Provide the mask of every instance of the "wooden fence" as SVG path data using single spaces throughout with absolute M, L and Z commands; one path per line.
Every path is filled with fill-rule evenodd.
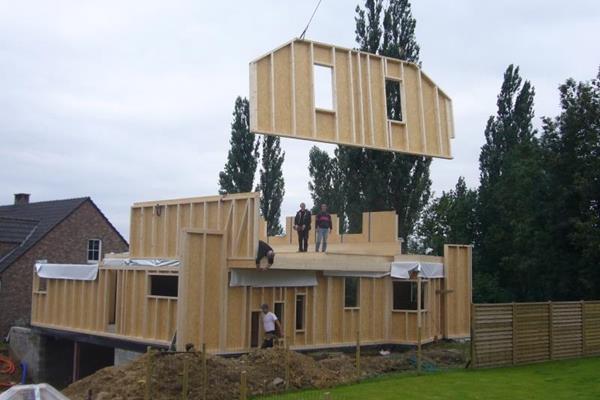
M 600 301 L 575 302 L 511 303 L 499 304 L 472 304 L 472 336 L 471 346 L 473 367 L 488 367 L 529 363 L 568 358 L 573 358 L 596 355 L 600 355 Z

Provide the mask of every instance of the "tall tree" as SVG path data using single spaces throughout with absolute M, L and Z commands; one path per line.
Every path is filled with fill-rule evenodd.
M 421 218 L 417 225 L 415 234 L 410 243 L 411 250 L 417 253 L 425 253 L 439 256 L 443 256 L 444 243 L 474 244 L 476 229 L 475 211 L 477 204 L 477 191 L 467 187 L 463 177 L 460 177 L 454 189 L 447 192 L 443 192 L 441 196 L 432 200 L 425 209 Z
M 248 192 L 252 191 L 259 155 L 259 140 L 254 134 L 250 133 L 249 122 L 249 103 L 246 98 L 236 97 L 231 128 L 230 148 L 224 170 L 219 173 L 219 194 L 232 193 Z
M 350 231 L 360 230 L 361 213 L 366 210 L 375 211 L 393 209 L 398 213 L 399 235 L 406 240 L 411 233 L 421 211 L 429 200 L 431 183 L 429 175 L 430 158 L 393 153 L 367 149 L 358 149 L 338 146 L 338 161 L 344 184 L 343 192 L 347 197 L 346 211 Z M 415 37 L 416 21 L 412 15 L 410 2 L 406 0 L 389 0 L 385 8 L 382 0 L 366 0 L 364 9 L 357 5 L 355 18 L 356 28 L 356 40 L 361 50 L 418 63 L 420 50 Z M 389 114 L 398 117 L 403 113 L 397 101 L 388 101 Z M 400 96 L 392 90 L 387 90 L 387 97 Z
M 267 222 L 267 235 L 272 236 L 281 234 L 283 230 L 280 222 L 281 206 L 285 192 L 284 183 L 284 179 L 282 173 L 282 165 L 286 154 L 281 150 L 279 137 L 270 135 L 263 138 L 261 166 L 260 171 L 260 182 L 256 190 L 261 191 L 260 207 L 261 213 Z
M 545 188 L 545 181 L 541 164 L 541 153 L 532 124 L 534 115 L 533 104 L 535 91 L 529 82 L 521 78 L 518 67 L 511 65 L 506 69 L 503 82 L 497 101 L 497 114 L 489 118 L 485 131 L 485 141 L 480 154 L 480 183 L 477 213 L 479 228 L 476 242 L 478 250 L 474 273 L 476 290 L 480 300 L 525 300 L 544 296 L 543 284 L 531 284 L 537 272 L 537 255 L 540 241 L 536 239 L 543 218 L 539 200 Z M 504 289 L 497 293 L 487 293 L 482 289 L 491 287 Z
M 558 299 L 575 300 L 584 298 L 591 299 L 600 297 L 600 215 L 600 68 L 597 77 L 589 82 L 576 82 L 571 78 L 559 87 L 561 111 L 560 115 L 553 119 L 545 117 L 543 125 L 542 145 L 544 149 L 544 164 L 548 170 L 551 182 L 547 192 L 549 202 L 546 231 L 551 235 L 552 243 L 543 254 L 547 256 L 544 261 L 547 266 L 554 266 L 549 277 L 553 281 L 554 297 Z
M 344 221 L 345 199 L 341 192 L 340 188 L 344 186 L 340 178 L 340 174 L 337 157 L 330 157 L 326 151 L 320 150 L 317 146 L 313 146 L 309 153 L 309 172 L 311 179 L 308 186 L 313 200 L 313 211 L 317 212 L 321 204 L 327 204 L 329 212 L 337 214 L 341 218 L 342 224 L 341 224 L 344 229 Z

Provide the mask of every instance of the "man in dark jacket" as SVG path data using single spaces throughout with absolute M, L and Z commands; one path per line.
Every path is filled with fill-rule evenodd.
M 327 211 L 327 205 L 322 203 L 320 212 L 317 214 L 315 223 L 317 232 L 316 241 L 316 252 L 319 252 L 321 242 L 323 243 L 322 247 L 322 251 L 325 252 L 327 248 L 327 241 L 329 233 L 331 233 L 332 229 L 332 220 L 330 215 Z
M 295 217 L 294 224 L 294 228 L 298 233 L 299 248 L 299 252 L 306 252 L 308 248 L 308 238 L 309 232 L 311 228 L 311 214 L 309 210 L 307 210 L 305 204 L 301 202 L 300 208 Z
M 256 263 L 256 268 L 260 270 L 265 270 L 271 267 L 274 261 L 275 254 L 271 246 L 269 246 L 265 241 L 259 240 L 257 252 Z M 261 265 L 261 260 L 266 257 L 267 258 L 268 266 L 269 267 L 261 268 L 260 263 Z

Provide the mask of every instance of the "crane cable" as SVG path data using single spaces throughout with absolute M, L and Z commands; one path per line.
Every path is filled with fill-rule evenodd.
M 304 39 L 306 33 L 311 23 L 313 18 L 317 11 L 320 5 L 322 0 L 318 0 L 318 2 L 307 24 L 300 36 L 300 39 Z

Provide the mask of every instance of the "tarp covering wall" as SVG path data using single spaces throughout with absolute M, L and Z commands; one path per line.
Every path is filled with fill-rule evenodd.
M 337 277 L 352 277 L 373 278 L 382 278 L 391 274 L 388 272 L 383 272 L 361 271 L 324 271 L 323 274 L 324 276 Z
M 398 261 L 391 264 L 391 277 L 401 279 L 410 279 L 410 275 L 411 271 L 417 271 L 422 278 L 444 278 L 444 268 L 442 263 L 420 262 L 417 261 L 413 262 L 400 262 Z
M 98 270 L 98 264 L 59 264 L 37 263 L 36 262 L 35 267 L 37 275 L 42 278 L 53 279 L 79 280 L 92 281 L 97 278 Z
M 180 263 L 179 260 L 173 259 L 135 259 L 107 258 L 103 260 L 103 266 L 112 267 L 141 267 L 145 268 L 152 267 L 178 267 Z
M 232 269 L 230 283 L 231 287 L 241 286 L 262 287 L 298 287 L 317 286 L 316 272 L 312 271 L 284 270 L 269 270 L 265 271 L 251 270 L 240 270 Z

